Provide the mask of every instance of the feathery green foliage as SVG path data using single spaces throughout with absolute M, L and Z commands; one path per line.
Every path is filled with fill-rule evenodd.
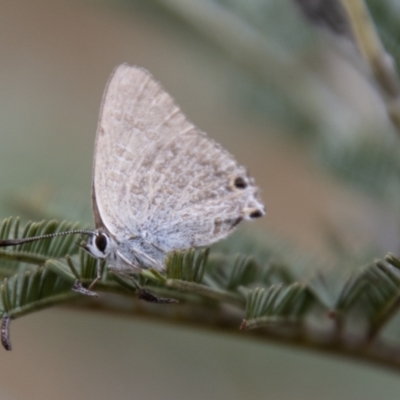
M 172 252 L 167 259 L 166 264 L 166 279 L 176 279 L 189 282 L 202 283 L 209 254 L 209 249 L 206 249 L 199 252 L 192 250 L 187 251 L 183 256 L 178 252 Z
M 60 258 L 69 255 L 77 254 L 79 248 L 75 244 L 75 240 L 73 235 L 67 235 L 65 236 L 59 236 L 34 242 L 30 242 L 14 246 L 10 249 L 5 250 L 3 249 L 0 250 L 0 258 L 11 258 L 16 261 L 25 262 L 28 264 L 35 264 L 39 265 L 44 263 L 48 258 Z M 65 221 L 60 223 L 54 220 L 47 222 L 43 221 L 35 223 L 31 222 L 27 223 L 22 231 L 22 235 L 18 236 L 19 228 L 19 219 L 8 218 L 3 221 L 0 227 L 0 240 L 5 240 L 10 239 L 21 238 L 51 234 L 78 229 L 79 223 L 72 224 Z
M 4 278 L 0 286 L 1 296 L 1 317 L 5 314 L 13 318 L 19 317 L 34 311 L 51 306 L 55 301 L 60 302 L 74 297 L 74 293 L 71 290 L 71 284 L 48 268 L 41 266 L 35 270 L 13 275 L 11 278 Z
M 311 298 L 324 305 L 317 293 L 310 291 L 307 286 L 288 277 L 287 265 L 271 262 L 262 267 L 251 257 L 238 254 L 233 258 L 216 255 L 209 259 L 209 248 L 200 251 L 172 252 L 167 259 L 165 276 L 155 271 L 144 271 L 140 280 L 148 288 L 158 288 L 163 285 L 169 288 L 224 301 L 224 294 L 227 302 L 235 299 L 235 305 L 246 303 L 246 319 L 252 319 L 262 317 L 292 317 L 301 318 L 309 308 Z M 73 244 L 73 240 L 69 236 L 49 238 L 39 242 L 34 242 L 35 246 L 20 245 L 0 251 L 0 259 L 8 261 L 23 261 L 23 268 L 12 271 L 9 268 L 3 282 L 3 312 L 10 314 L 16 309 L 54 295 L 68 291 L 76 280 L 89 284 L 96 278 L 98 261 L 83 251 Z M 400 288 L 400 276 L 396 267 L 399 262 L 393 255 L 389 255 L 386 261 L 377 261 L 353 275 L 343 282 L 343 287 L 330 310 L 343 314 L 348 313 L 356 307 L 362 305 L 362 312 L 374 326 L 394 301 Z M 54 221 L 47 224 L 43 222 L 36 224 L 28 223 L 22 231 L 22 237 L 66 230 L 77 225 L 62 223 L 58 224 Z M 98 284 L 98 290 L 116 290 L 115 274 L 109 274 L 101 261 L 102 278 Z M 5 219 L 1 226 L 1 239 L 17 236 L 15 231 L 18 227 L 18 220 Z M 37 282 L 37 292 L 33 291 L 33 282 Z
M 306 286 L 298 283 L 294 283 L 288 286 L 280 285 L 272 285 L 268 288 L 257 288 L 250 291 L 247 298 L 245 319 L 242 324 L 241 329 L 252 329 L 267 326 L 286 323 L 300 322 L 315 300 L 313 296 Z
M 99 293 L 113 292 L 126 296 L 138 296 L 139 284 L 142 289 L 159 296 L 178 299 L 183 307 L 205 308 L 208 315 L 226 313 L 225 318 L 237 321 L 235 329 L 239 329 L 238 311 L 243 318 L 241 329 L 279 334 L 279 329 L 292 331 L 307 337 L 310 319 L 314 319 L 313 328 L 317 331 L 307 338 L 312 344 L 319 330 L 324 331 L 329 325 L 332 332 L 331 340 L 338 346 L 337 338 L 341 337 L 343 351 L 347 351 L 346 333 L 349 329 L 345 321 L 355 317 L 364 319 L 368 323 L 367 330 L 359 329 L 357 334 L 366 345 L 376 338 L 397 313 L 400 307 L 400 260 L 390 253 L 385 260 L 378 260 L 350 275 L 341 282 L 341 288 L 329 305 L 320 294 L 329 289 L 330 279 L 319 272 L 319 279 L 310 278 L 310 284 L 295 281 L 290 272 L 290 265 L 274 263 L 271 259 L 262 266 L 251 257 L 240 254 L 233 257 L 217 254 L 209 256 L 209 249 L 172 253 L 168 256 L 165 273 L 145 269 L 140 276 L 130 276 L 108 268 L 101 262 L 102 277 L 93 290 Z M 4 264 L 8 267 L 0 285 L 1 296 L 0 313 L 8 323 L 7 318 L 14 319 L 51 306 L 86 297 L 72 290 L 77 281 L 87 286 L 97 277 L 97 261 L 73 243 L 70 238 L 60 241 L 60 237 L 54 237 L 34 246 L 20 246 L 6 248 L 0 252 L 0 265 Z M 2 222 L 0 231 L 1 239 L 21 237 L 27 237 L 48 232 L 61 232 L 79 224 L 55 223 L 28 223 L 22 230 L 17 220 L 7 219 Z M 19 267 L 12 272 L 9 262 L 17 263 Z M 224 305 L 234 306 L 235 311 L 224 309 Z M 326 288 L 317 290 L 319 280 Z M 177 307 L 172 304 L 164 309 L 168 317 L 168 307 Z M 331 325 L 332 319 L 338 323 Z

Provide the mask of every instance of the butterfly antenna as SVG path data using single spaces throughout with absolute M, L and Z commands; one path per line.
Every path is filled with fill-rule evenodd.
M 69 231 L 59 232 L 51 234 L 47 234 L 25 238 L 15 239 L 0 240 L 0 247 L 15 246 L 21 244 L 42 240 L 54 237 L 61 236 L 76 234 L 92 235 L 96 232 L 88 230 L 87 230 L 71 230 Z

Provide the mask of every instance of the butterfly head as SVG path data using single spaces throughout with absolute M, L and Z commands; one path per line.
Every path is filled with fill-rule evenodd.
M 109 235 L 102 230 L 97 230 L 89 237 L 87 242 L 82 246 L 86 251 L 94 257 L 104 259 L 108 257 L 112 251 L 113 247 L 113 242 Z

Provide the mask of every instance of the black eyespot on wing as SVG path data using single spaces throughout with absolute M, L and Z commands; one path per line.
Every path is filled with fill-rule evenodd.
M 105 250 L 107 246 L 108 242 L 107 238 L 103 233 L 99 233 L 96 237 L 95 240 L 95 244 L 98 250 L 104 253 Z
M 256 210 L 252 212 L 249 215 L 250 218 L 258 218 L 263 216 L 263 212 L 260 210 Z
M 247 183 L 245 179 L 242 177 L 237 177 L 234 181 L 234 186 L 239 189 L 245 189 L 247 187 Z

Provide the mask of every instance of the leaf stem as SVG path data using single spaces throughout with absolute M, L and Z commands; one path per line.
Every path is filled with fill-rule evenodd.
M 37 265 L 41 265 L 45 263 L 48 259 L 48 257 L 38 255 L 33 253 L 29 253 L 16 251 L 0 251 L 0 259 L 12 261 L 24 262 L 25 263 Z
M 226 291 L 213 289 L 204 285 L 192 282 L 182 281 L 183 280 L 168 279 L 166 282 L 166 286 L 170 288 L 189 293 L 197 294 L 207 298 L 221 302 L 224 302 L 243 308 L 246 302 L 238 295 Z

